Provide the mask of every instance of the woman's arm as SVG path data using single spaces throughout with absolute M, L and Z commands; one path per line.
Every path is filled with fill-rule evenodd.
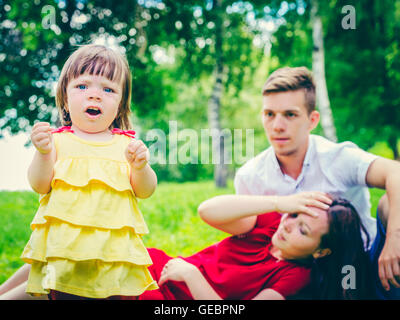
M 272 289 L 264 289 L 251 300 L 286 300 L 284 299 L 286 298 L 276 291 Z
M 176 258 L 169 261 L 163 268 L 159 282 L 160 286 L 168 280 L 179 281 L 185 282 L 192 296 L 196 300 L 222 300 L 222 299 L 205 278 L 197 267 L 180 258 Z M 286 300 L 283 296 L 273 289 L 264 289 L 252 299 L 255 300 Z
M 326 210 L 332 201 L 325 193 L 317 192 L 303 192 L 298 194 L 287 196 L 263 196 L 241 195 L 223 195 L 212 198 L 201 203 L 198 209 L 198 213 L 205 222 L 216 228 L 234 235 L 248 232 L 253 228 L 256 222 L 256 216 L 263 213 L 276 211 L 283 213 L 302 213 L 315 216 L 315 212 L 308 207 L 313 206 Z
M 47 295 L 33 296 L 27 293 L 26 292 L 27 281 L 25 281 L 25 282 L 12 289 L 1 295 L 0 296 L 0 300 L 48 300 L 48 296 Z
M 197 267 L 189 263 L 184 260 L 179 258 L 176 258 L 169 261 L 164 267 L 162 271 L 160 279 L 158 283 L 160 286 L 164 283 L 169 280 L 178 281 L 184 281 L 189 289 L 192 296 L 195 300 L 222 300 L 222 299 L 211 286 L 205 278 Z
M 31 266 L 30 264 L 25 264 L 20 268 L 8 279 L 0 286 L 0 295 L 1 295 L 17 287 L 28 280 L 28 278 Z

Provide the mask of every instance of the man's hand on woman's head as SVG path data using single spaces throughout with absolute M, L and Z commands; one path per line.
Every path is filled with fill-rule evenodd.
M 311 207 L 315 207 L 323 210 L 327 210 L 332 202 L 332 199 L 325 193 L 317 191 L 310 192 L 302 192 L 297 194 L 285 196 L 276 196 L 276 210 L 281 213 L 296 213 L 301 214 L 301 213 L 309 215 L 313 217 L 317 217 L 318 213 Z

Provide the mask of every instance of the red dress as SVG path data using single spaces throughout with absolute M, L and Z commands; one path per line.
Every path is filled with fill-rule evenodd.
M 189 257 L 183 259 L 197 267 L 216 292 L 224 299 L 233 299 L 238 300 L 251 299 L 264 289 L 269 288 L 275 290 L 285 297 L 293 295 L 308 284 L 310 280 L 310 269 L 304 266 L 290 261 L 278 260 L 272 256 L 269 250 L 271 245 L 271 238 L 279 226 L 281 215 L 275 212 L 258 215 L 255 227 L 247 234 L 229 237 Z M 144 292 L 139 299 L 144 300 L 182 300 L 193 299 L 188 288 L 184 282 L 168 281 L 158 289 Z M 148 249 L 153 262 L 149 269 L 154 279 L 158 282 L 164 266 L 171 258 L 162 251 L 157 249 Z

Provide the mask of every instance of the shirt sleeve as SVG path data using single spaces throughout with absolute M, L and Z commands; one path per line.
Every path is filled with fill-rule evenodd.
M 286 298 L 287 297 L 294 295 L 310 283 L 310 269 L 304 267 L 298 267 L 294 267 L 289 270 L 279 273 L 277 273 L 277 277 L 279 277 L 275 283 L 268 288 L 276 291 Z
M 363 186 L 367 186 L 366 177 L 368 169 L 372 162 L 378 158 L 378 156 L 367 152 L 355 146 L 348 146 L 343 148 L 336 159 L 332 159 L 333 166 L 335 167 L 335 172 L 349 187 L 358 185 Z

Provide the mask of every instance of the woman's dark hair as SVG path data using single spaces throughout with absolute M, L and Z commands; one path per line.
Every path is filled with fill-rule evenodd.
M 356 210 L 349 201 L 341 198 L 335 198 L 327 211 L 328 215 L 329 227 L 328 233 L 322 236 L 320 246 L 321 249 L 328 248 L 331 250 L 331 254 L 327 256 L 314 260 L 311 275 L 311 284 L 314 299 L 333 299 L 337 300 L 370 299 L 374 299 L 373 279 L 368 255 L 365 249 L 364 243 L 362 235 L 363 233 L 366 240 L 366 247 L 368 248 L 370 239 L 368 233 L 362 223 Z M 350 270 L 354 270 L 355 282 L 355 286 L 349 285 L 344 279 L 348 273 L 343 271 L 345 266 L 350 266 Z

